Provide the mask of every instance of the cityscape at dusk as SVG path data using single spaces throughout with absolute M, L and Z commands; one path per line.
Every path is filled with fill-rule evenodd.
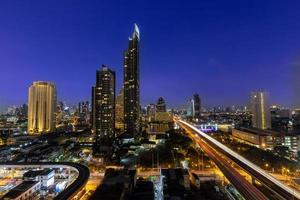
M 300 6 L 300 2 L 218 0 L 212 1 L 92 1 L 69 0 L 61 1 L 16 1 L 0 0 L 0 67 L 1 71 L 0 90 L 0 199 L 9 200 L 227 200 L 300 200 Z

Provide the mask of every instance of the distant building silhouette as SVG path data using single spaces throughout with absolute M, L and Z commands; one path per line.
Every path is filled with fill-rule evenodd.
M 157 102 L 156 107 L 156 112 L 166 112 L 166 104 L 165 100 L 161 97 L 160 97 Z
M 199 95 L 200 94 L 195 93 L 193 96 L 193 102 L 194 106 L 193 104 L 194 110 L 193 108 L 194 112 L 193 113 L 194 115 L 194 117 L 193 115 L 194 119 L 198 119 L 200 118 L 201 110 L 201 101 Z

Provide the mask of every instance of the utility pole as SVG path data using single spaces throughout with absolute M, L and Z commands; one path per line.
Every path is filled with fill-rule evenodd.
M 159 171 L 159 150 L 157 148 L 157 168 Z
M 203 156 L 204 152 L 202 151 L 201 151 L 201 169 L 203 172 L 204 168 L 203 170 L 204 165 L 203 160 Z
M 154 169 L 154 159 L 153 150 L 152 153 L 152 172 Z

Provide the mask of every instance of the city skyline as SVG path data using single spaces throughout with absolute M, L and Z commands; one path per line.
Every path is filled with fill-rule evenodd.
M 253 0 L 167 1 L 121 1 L 91 0 L 87 2 L 70 0 L 58 1 L 42 1 L 2 0 L 0 4 L 0 67 L 1 71 L 0 92 L 0 199 L 107 200 L 165 200 L 169 199 L 198 200 L 242 199 L 249 200 L 281 200 L 300 199 L 300 22 L 300 2 L 292 3 Z
M 223 2 L 213 3 L 193 3 L 189 6 L 178 3 L 162 3 L 159 8 L 147 3 L 136 6 L 136 13 L 130 15 L 125 12 L 129 5 L 122 4 L 115 8 L 113 4 L 88 4 L 80 3 L 57 5 L 49 3 L 36 3 L 31 8 L 19 2 L 11 3 L 3 3 L 2 9 L 7 9 L 1 13 L 8 19 L 0 22 L 3 27 L 0 65 L 4 75 L 1 80 L 0 110 L 10 105 L 25 103 L 27 98 L 27 89 L 33 81 L 44 80 L 54 82 L 57 86 L 58 100 L 74 104 L 83 100 L 90 100 L 90 87 L 93 83 L 92 77 L 95 70 L 103 63 L 107 63 L 116 72 L 117 82 L 116 91 L 120 90 L 123 81 L 122 74 L 123 67 L 122 60 L 122 52 L 127 45 L 124 37 L 129 36 L 135 21 L 142 30 L 141 63 L 141 104 L 147 104 L 155 101 L 159 96 L 163 96 L 171 107 L 183 105 L 193 93 L 199 93 L 204 105 L 244 105 L 249 103 L 249 92 L 256 90 L 264 90 L 270 92 L 270 102 L 287 106 L 299 105 L 298 91 L 300 86 L 297 77 L 299 69 L 297 54 L 299 52 L 300 40 L 296 36 L 300 31 L 297 22 L 299 18 L 296 14 L 300 4 L 295 4 L 291 6 L 283 4 L 254 3 L 240 3 L 232 2 L 225 6 Z M 102 8 L 113 11 L 109 13 L 104 12 L 100 14 L 95 11 Z M 61 23 L 56 23 L 57 19 L 61 19 Z M 80 18 L 75 15 L 80 11 Z M 181 15 L 176 11 L 182 10 Z M 280 11 L 280 19 L 277 15 Z M 76 82 L 72 81 L 75 76 Z

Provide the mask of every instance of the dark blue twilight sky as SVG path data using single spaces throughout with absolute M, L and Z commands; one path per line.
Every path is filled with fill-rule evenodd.
M 182 105 L 195 91 L 201 95 L 204 105 L 220 105 L 247 104 L 250 90 L 263 89 L 270 92 L 271 102 L 286 105 L 300 105 L 300 1 L 264 0 L 219 0 L 171 1 L 153 0 L 126 0 L 122 1 L 84 0 L 26 0 L 0 0 L 0 107 L 26 102 L 28 88 L 34 80 L 53 80 L 58 87 L 58 99 L 71 103 L 90 99 L 91 86 L 95 83 L 95 71 L 102 64 L 106 64 L 116 71 L 118 90 L 123 78 L 122 61 L 123 50 L 127 47 L 127 40 L 132 31 L 134 22 L 138 23 L 141 33 L 141 103 L 155 102 L 159 96 L 165 97 L 170 106 Z

